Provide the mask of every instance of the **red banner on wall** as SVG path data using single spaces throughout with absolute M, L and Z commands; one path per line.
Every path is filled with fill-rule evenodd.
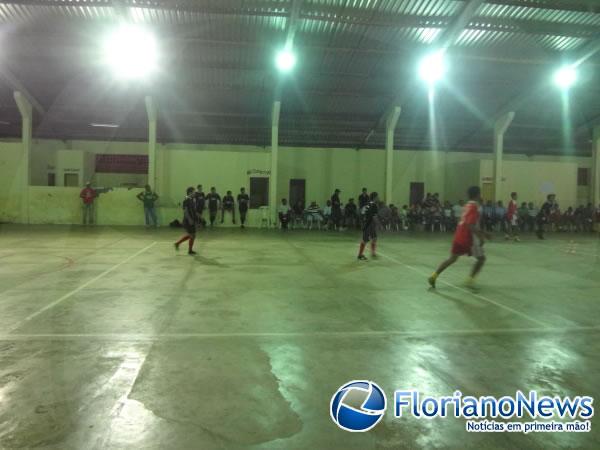
M 98 173 L 119 173 L 142 174 L 146 174 L 148 170 L 148 155 L 132 155 L 110 154 L 96 154 L 95 171 Z

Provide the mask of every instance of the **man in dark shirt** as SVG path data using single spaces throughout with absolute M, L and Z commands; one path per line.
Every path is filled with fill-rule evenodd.
M 369 195 L 367 191 L 367 188 L 363 188 L 361 193 L 358 198 L 358 208 L 362 215 L 363 208 L 368 204 L 370 200 Z
M 346 227 L 357 227 L 358 221 L 358 213 L 357 206 L 354 202 L 354 198 L 350 198 L 344 209 L 344 218 Z
M 246 193 L 244 188 L 242 187 L 239 194 L 237 195 L 237 199 L 240 216 L 241 228 L 245 228 L 245 224 L 247 213 L 249 206 L 249 197 Z
M 536 234 L 539 239 L 544 239 L 544 225 L 549 222 L 550 216 L 554 207 L 556 198 L 555 194 L 549 194 L 547 197 L 547 201 L 543 204 L 538 213 L 536 220 L 537 227 Z
M 206 197 L 206 202 L 208 203 L 210 226 L 213 227 L 221 201 L 221 198 L 217 192 L 215 187 L 211 187 L 210 192 Z
M 372 258 L 376 258 L 377 226 L 377 221 L 378 207 L 377 203 L 378 199 L 378 195 L 375 191 L 370 194 L 370 202 L 365 206 L 364 213 L 363 234 L 359 249 L 358 260 L 368 260 L 364 255 L 364 252 L 367 242 L 371 241 L 371 254 Z
M 199 223 L 204 225 L 205 227 L 205 222 L 202 216 L 204 208 L 205 208 L 205 194 L 203 191 L 203 187 L 200 183 L 197 187 L 195 194 L 198 221 Z
M 342 217 L 342 213 L 341 202 L 339 195 L 341 191 L 338 189 L 336 189 L 331 197 L 331 218 L 333 225 L 335 229 L 339 229 Z
M 181 243 L 188 241 L 188 255 L 194 255 L 197 253 L 193 249 L 193 245 L 195 240 L 197 217 L 197 209 L 195 191 L 193 187 L 188 187 L 186 191 L 186 196 L 182 204 L 184 213 L 183 221 L 182 221 L 184 229 L 186 230 L 186 234 L 173 245 L 178 252 Z
M 221 223 L 224 223 L 224 218 L 225 212 L 231 212 L 232 216 L 232 223 L 235 224 L 235 203 L 234 198 L 232 195 L 232 191 L 229 190 L 223 198 L 222 201 L 222 212 Z

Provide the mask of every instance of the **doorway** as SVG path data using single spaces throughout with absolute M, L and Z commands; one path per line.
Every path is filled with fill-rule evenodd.
M 412 205 L 419 203 L 423 201 L 424 197 L 425 190 L 423 182 L 411 182 L 410 187 L 409 194 L 410 192 L 409 204 Z
M 299 201 L 301 201 L 303 206 L 305 206 L 305 183 L 306 185 L 305 179 L 290 179 L 289 186 L 289 205 L 291 206 L 295 205 Z
M 64 176 L 64 186 L 67 187 L 78 187 L 79 185 L 79 174 L 75 173 L 65 173 Z

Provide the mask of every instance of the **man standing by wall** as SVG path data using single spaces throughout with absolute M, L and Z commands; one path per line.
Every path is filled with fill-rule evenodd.
M 213 227 L 221 201 L 221 197 L 216 191 L 216 187 L 211 187 L 210 193 L 206 195 L 206 202 L 208 203 L 210 226 Z
M 84 189 L 80 193 L 80 197 L 83 202 L 83 225 L 92 225 L 94 222 L 94 201 L 97 195 L 95 190 L 91 187 L 91 183 L 87 182 Z
M 334 229 L 340 229 L 340 223 L 342 218 L 342 214 L 341 201 L 339 195 L 341 191 L 336 188 L 331 198 L 331 207 L 332 209 L 331 213 L 331 217 L 333 224 Z
M 240 215 L 241 228 L 245 228 L 245 224 L 247 212 L 249 207 L 249 197 L 246 193 L 244 188 L 242 187 L 237 197 L 238 206 Z
M 146 227 L 152 226 L 157 227 L 158 225 L 157 217 L 155 209 L 155 203 L 159 197 L 156 193 L 152 191 L 150 185 L 146 185 L 143 192 L 138 193 L 137 198 L 143 202 L 144 207 L 145 219 L 145 223 Z
M 227 191 L 225 195 L 222 200 L 222 212 L 221 223 L 224 223 L 225 212 L 230 212 L 232 216 L 232 223 L 234 224 L 236 223 L 235 218 L 235 203 L 234 198 L 231 191 Z

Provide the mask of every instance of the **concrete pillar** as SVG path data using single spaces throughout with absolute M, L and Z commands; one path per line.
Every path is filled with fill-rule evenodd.
M 272 130 L 271 161 L 271 165 L 269 185 L 269 205 L 270 209 L 271 225 L 277 224 L 277 209 L 278 205 L 277 196 L 278 172 L 278 137 L 281 102 L 276 100 L 273 104 L 272 113 Z
M 591 191 L 590 200 L 593 204 L 597 208 L 600 203 L 600 124 L 594 127 L 592 146 L 593 144 L 592 155 L 591 178 Z
M 154 191 L 157 189 L 156 182 L 156 157 L 157 135 L 157 110 L 156 105 L 152 97 L 146 95 L 145 102 L 148 120 L 148 183 Z
M 20 184 L 19 188 L 21 195 L 20 223 L 29 223 L 29 196 L 30 174 L 30 163 L 32 140 L 32 123 L 33 119 L 32 112 L 32 106 L 23 93 L 19 91 L 14 91 L 14 98 L 17 104 L 22 120 L 22 153 L 20 169 Z
M 514 118 L 515 114 L 514 112 L 507 112 L 496 120 L 494 127 L 494 158 L 493 177 L 494 197 L 494 201 L 502 200 L 501 195 L 502 178 L 503 174 L 502 166 L 503 160 L 503 139 L 506 131 Z
M 391 110 L 386 122 L 386 157 L 385 190 L 385 201 L 388 205 L 392 203 L 393 177 L 394 133 L 401 111 L 401 107 L 397 106 Z

